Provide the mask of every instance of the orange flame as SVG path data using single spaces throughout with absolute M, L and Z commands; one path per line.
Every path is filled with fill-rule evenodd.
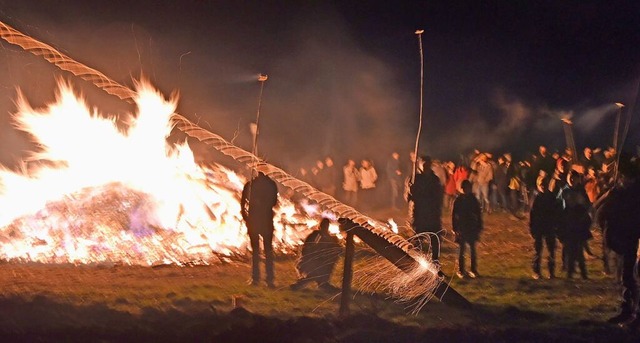
M 147 82 L 138 83 L 136 100 L 137 110 L 126 130 L 119 129 L 114 118 L 90 111 L 85 101 L 76 95 L 69 84 L 60 81 L 56 101 L 42 109 L 33 109 L 21 94 L 18 98 L 18 110 L 15 116 L 16 127 L 30 134 L 42 150 L 31 155 L 32 169 L 18 174 L 3 167 L 0 171 L 1 190 L 0 200 L 0 259 L 63 263 L 92 263 L 111 262 L 148 265 L 163 263 L 207 263 L 245 253 L 248 248 L 246 229 L 240 217 L 239 197 L 245 178 L 220 165 L 202 166 L 195 163 L 193 154 L 187 143 L 169 145 L 166 140 L 172 129 L 169 119 L 176 109 L 177 98 L 166 99 Z M 299 213 L 288 199 L 281 199 L 276 215 L 275 247 L 280 251 L 289 251 L 298 245 L 317 221 Z

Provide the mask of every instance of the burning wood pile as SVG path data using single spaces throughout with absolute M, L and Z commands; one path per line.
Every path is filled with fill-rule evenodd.
M 56 168 L 43 168 L 31 175 L 21 175 L 0 169 L 0 178 L 4 185 L 0 205 L 10 216 L 0 214 L 0 226 L 8 225 L 2 232 L 0 258 L 58 262 L 62 261 L 87 263 L 105 261 L 115 258 L 122 262 L 150 265 L 156 263 L 181 263 L 213 257 L 217 253 L 229 257 L 246 247 L 247 238 L 242 233 L 238 197 L 242 179 L 227 172 L 227 182 L 217 177 L 207 178 L 205 170 L 195 164 L 192 153 L 186 143 L 168 147 L 166 139 L 174 126 L 189 136 L 195 138 L 257 171 L 261 171 L 282 185 L 300 193 L 338 218 L 347 218 L 362 230 L 358 236 L 392 264 L 394 272 L 385 274 L 381 284 L 401 301 L 415 301 L 418 309 L 434 295 L 443 298 L 442 278 L 429 257 L 387 226 L 360 213 L 355 209 L 342 203 L 226 141 L 221 137 L 201 128 L 175 112 L 177 99 L 166 100 L 148 83 L 139 81 L 135 90 L 122 86 L 98 71 L 79 63 L 49 46 L 17 31 L 4 23 L 0 23 L 0 38 L 24 49 L 124 100 L 135 103 L 139 109 L 126 133 L 120 132 L 113 118 L 97 116 L 63 84 L 56 104 L 49 106 L 47 111 L 34 111 L 22 97 L 18 101 L 18 128 L 31 134 L 43 151 L 35 154 L 38 160 L 51 161 Z M 294 205 L 280 206 L 275 218 L 282 218 L 274 238 L 287 246 L 297 246 L 306 233 L 295 230 L 284 230 L 282 223 L 296 223 Z M 392 280 L 399 280 L 397 272 L 410 277 L 401 283 L 406 286 L 417 279 L 416 289 L 393 285 Z M 24 200 L 23 186 L 32 189 L 37 198 Z M 219 180 L 225 187 L 210 187 L 212 183 L 204 180 Z M 383 253 L 386 247 L 393 248 L 393 256 Z M 65 196 L 79 199 L 72 202 L 65 201 Z M 450 289 L 447 294 L 458 294 Z

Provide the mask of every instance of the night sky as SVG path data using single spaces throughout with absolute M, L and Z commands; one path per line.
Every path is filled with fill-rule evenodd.
M 178 112 L 250 151 L 249 123 L 255 120 L 260 87 L 258 73 L 268 74 L 262 98 L 260 155 L 290 171 L 328 154 L 341 164 L 345 158 L 382 160 L 394 149 L 404 155 L 413 148 L 418 125 L 420 94 L 420 56 L 417 29 L 424 29 L 422 44 L 424 55 L 424 126 L 420 143 L 421 151 L 440 158 L 455 159 L 458 154 L 477 148 L 496 153 L 513 152 L 519 157 L 545 143 L 553 150 L 565 148 L 560 116 L 571 115 L 578 148 L 611 146 L 617 101 L 626 104 L 623 115 L 633 114 L 640 73 L 640 1 L 337 1 L 246 2 L 236 1 L 28 1 L 0 0 L 0 20 L 127 85 L 142 74 L 168 96 L 173 90 L 180 93 Z M 56 78 L 70 80 L 92 105 L 105 114 L 122 114 L 133 109 L 84 82 L 3 41 L 0 53 L 0 138 L 3 145 L 0 162 L 9 165 L 24 157 L 24 151 L 29 148 L 28 137 L 12 129 L 10 120 L 18 87 L 35 107 L 53 101 Z M 637 115 L 633 115 L 626 146 L 631 149 L 640 143 Z

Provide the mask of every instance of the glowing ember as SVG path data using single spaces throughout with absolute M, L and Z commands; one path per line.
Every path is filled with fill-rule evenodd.
M 245 178 L 219 165 L 204 167 L 195 164 L 193 154 L 186 143 L 170 146 L 166 140 L 172 129 L 169 119 L 176 107 L 177 98 L 166 99 L 144 81 L 137 86 L 137 112 L 128 123 L 127 130 L 118 129 L 114 117 L 106 117 L 90 111 L 83 99 L 78 98 L 68 84 L 60 83 L 56 102 L 43 109 L 33 109 L 20 94 L 18 101 L 18 111 L 15 118 L 17 128 L 30 134 L 42 149 L 30 158 L 30 169 L 19 174 L 6 169 L 0 170 L 2 189 L 0 198 L 0 259 L 63 263 L 117 262 L 146 265 L 165 263 L 206 263 L 246 252 L 248 245 L 245 228 L 240 216 L 239 197 Z M 276 215 L 276 238 L 274 244 L 279 251 L 287 251 L 299 245 L 316 221 L 298 213 L 289 201 L 281 199 Z

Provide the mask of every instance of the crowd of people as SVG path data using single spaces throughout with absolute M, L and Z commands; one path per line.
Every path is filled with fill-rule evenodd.
M 527 220 L 534 243 L 534 255 L 532 259 L 533 279 L 543 279 L 542 263 L 544 246 L 547 251 L 547 278 L 556 278 L 556 247 L 561 244 L 562 269 L 567 278 L 573 278 L 577 269 L 583 279 L 588 279 L 584 252 L 591 254 L 588 242 L 592 237 L 591 228 L 598 227 L 603 230 L 603 260 L 605 273 L 612 273 L 611 260 L 617 260 L 614 268 L 625 290 L 621 314 L 611 319 L 612 323 L 627 323 L 640 328 L 640 294 L 636 278 L 638 243 L 640 236 L 640 187 L 638 183 L 638 157 L 619 156 L 615 149 L 584 148 L 580 154 L 568 148 L 561 152 L 550 153 L 545 146 L 539 146 L 537 153 L 515 162 L 509 152 L 498 156 L 477 150 L 460 158 L 458 162 L 433 160 L 429 156 L 408 154 L 409 158 L 403 162 L 398 152 L 391 152 L 381 175 L 389 181 L 383 198 L 389 200 L 384 206 L 397 211 L 408 204 L 412 228 L 419 241 L 426 241 L 433 262 L 438 266 L 442 228 L 441 219 L 444 212 L 451 215 L 455 242 L 459 244 L 458 278 L 475 278 L 479 276 L 476 254 L 476 244 L 483 229 L 483 216 L 499 211 L 507 213 L 515 219 Z M 378 189 L 379 174 L 371 160 L 363 159 L 358 166 L 354 159 L 348 159 L 340 173 L 330 156 L 318 161 L 310 169 L 300 168 L 300 178 L 320 190 L 364 211 L 375 209 Z M 298 267 L 301 278 L 291 287 L 296 290 L 312 280 L 321 287 L 329 290 L 328 277 L 335 263 L 339 245 L 327 232 L 328 223 L 325 219 L 305 242 Z M 267 249 L 268 234 L 253 230 L 254 223 L 243 212 L 252 242 L 252 248 L 259 249 L 252 236 L 263 235 L 267 260 L 267 284 L 273 286 L 272 253 Z M 320 274 L 314 273 L 309 261 L 316 260 L 325 253 L 334 263 Z M 274 186 L 267 187 L 269 200 L 265 206 L 266 211 L 272 213 Z M 253 282 L 258 283 L 257 258 L 254 254 Z M 465 257 L 467 245 L 470 253 L 470 270 L 466 268 Z M 310 247 L 313 243 L 328 247 L 323 254 L 321 246 Z M 248 202 L 243 191 L 243 205 Z
M 545 146 L 540 146 L 538 152 L 518 161 L 513 161 L 511 153 L 507 153 L 497 156 L 491 153 L 476 150 L 469 155 L 461 156 L 457 162 L 432 159 L 431 168 L 444 188 L 444 208 L 451 212 L 454 200 L 462 191 L 461 185 L 463 180 L 470 180 L 472 187 L 472 191 L 479 201 L 483 212 L 507 211 L 521 218 L 522 214 L 530 211 L 537 192 L 537 180 L 541 176 L 555 179 L 558 189 L 566 184 L 567 173 L 572 169 L 579 172 L 584 181 L 584 187 L 591 202 L 606 191 L 613 175 L 616 152 L 614 148 L 602 149 L 585 148 L 579 156 L 574 157 L 575 152 L 569 149 L 562 152 L 549 153 Z M 416 161 L 415 152 L 409 152 L 404 160 L 398 151 L 392 151 L 384 162 L 384 168 L 377 167 L 371 159 L 366 158 L 359 160 L 348 158 L 341 168 L 335 165 L 332 157 L 328 156 L 318 160 L 310 167 L 300 167 L 295 176 L 321 191 L 337 198 L 343 202 L 364 211 L 386 207 L 396 210 L 405 209 L 405 204 L 402 196 L 408 189 L 407 181 L 413 178 Z

